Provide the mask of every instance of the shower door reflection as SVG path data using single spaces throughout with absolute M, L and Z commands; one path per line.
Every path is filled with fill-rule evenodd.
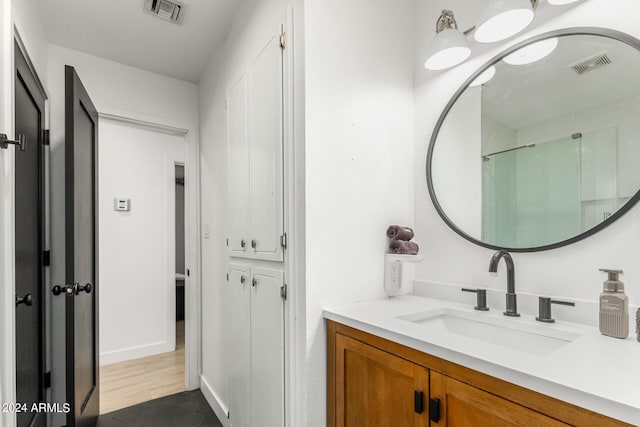
M 527 145 L 482 156 L 482 241 L 501 247 L 537 247 L 572 238 L 600 223 L 628 200 L 617 193 L 617 128 L 610 128 L 600 131 L 582 134 L 576 133 L 569 137 L 542 143 Z

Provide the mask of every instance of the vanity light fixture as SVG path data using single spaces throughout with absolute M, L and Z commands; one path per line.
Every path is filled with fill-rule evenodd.
M 463 62 L 470 56 L 471 52 L 468 41 L 463 33 L 459 31 L 453 12 L 449 10 L 443 10 L 441 15 L 436 22 L 436 35 L 428 49 L 427 59 L 424 65 L 427 70 L 441 70 L 455 66 Z
M 481 43 L 491 43 L 504 40 L 520 32 L 529 26 L 535 16 L 534 11 L 537 6 L 537 0 L 491 0 L 484 10 L 475 31 L 474 36 L 475 40 Z
M 501 41 L 513 36 L 528 27 L 535 17 L 535 12 L 541 0 L 490 0 L 482 14 L 478 25 L 470 28 L 463 32 L 459 31 L 453 12 L 449 10 L 443 10 L 436 23 L 436 35 L 429 46 L 425 68 L 429 70 L 443 70 L 457 65 L 465 61 L 470 56 L 471 51 L 466 37 L 473 33 L 476 41 L 482 43 L 489 43 Z M 559 6 L 573 3 L 580 0 L 546 0 L 550 5 Z M 527 63 L 542 59 L 546 54 L 536 59 Z
M 502 60 L 509 65 L 524 65 L 536 62 L 550 55 L 556 48 L 558 44 L 558 38 L 554 37 L 549 39 L 543 40 L 521 48 L 509 55 Z
M 477 77 L 473 81 L 473 82 L 469 84 L 470 87 L 474 87 L 479 86 L 486 83 L 492 79 L 495 75 L 496 74 L 496 70 L 495 66 L 491 66 Z

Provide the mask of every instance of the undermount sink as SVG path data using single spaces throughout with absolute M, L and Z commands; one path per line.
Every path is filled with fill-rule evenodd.
M 436 333 L 449 333 L 480 341 L 540 356 L 544 356 L 558 349 L 580 337 L 580 334 L 560 329 L 556 326 L 536 325 L 525 323 L 518 319 L 498 317 L 492 317 L 486 314 L 465 312 L 465 311 L 447 308 L 443 308 L 397 317 L 399 319 L 423 326 Z

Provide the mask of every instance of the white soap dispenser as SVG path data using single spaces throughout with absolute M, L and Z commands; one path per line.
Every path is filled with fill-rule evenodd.
M 422 255 L 407 255 L 385 254 L 385 266 L 384 289 L 389 297 L 393 297 L 410 293 L 412 288 L 413 272 L 414 271 L 412 263 L 416 263 L 423 260 Z

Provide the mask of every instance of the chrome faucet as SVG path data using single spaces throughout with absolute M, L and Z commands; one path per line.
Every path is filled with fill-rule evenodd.
M 506 310 L 503 315 L 514 317 L 517 317 L 521 315 L 517 312 L 517 296 L 515 292 L 515 278 L 514 263 L 510 254 L 504 250 L 500 250 L 492 256 L 489 267 L 489 272 L 496 273 L 498 264 L 500 259 L 504 258 L 507 270 L 507 282 L 506 305 Z

